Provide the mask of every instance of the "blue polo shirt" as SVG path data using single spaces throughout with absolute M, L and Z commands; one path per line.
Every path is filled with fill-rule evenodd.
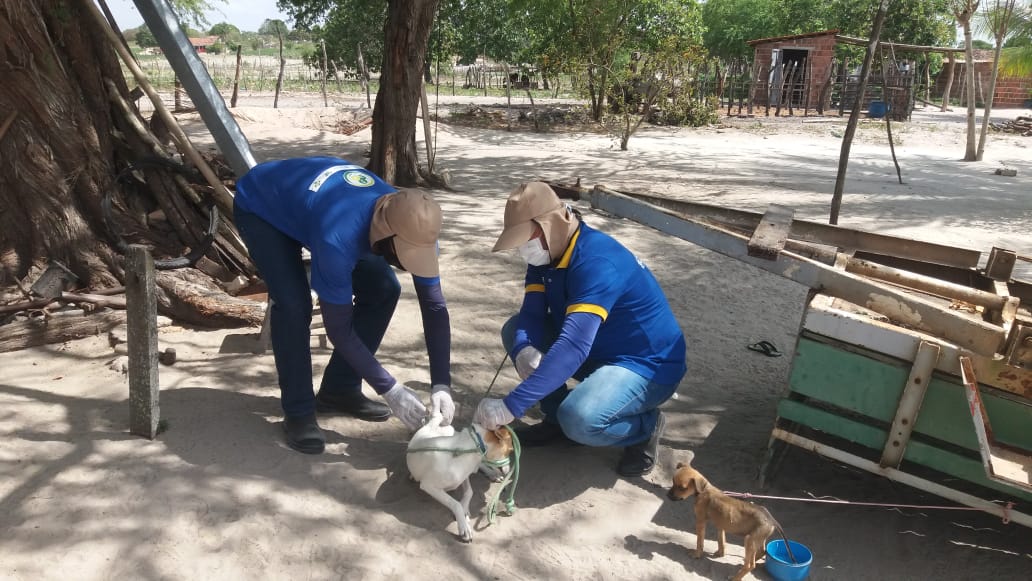
M 361 167 L 333 157 L 309 157 L 265 162 L 254 167 L 237 182 L 235 203 L 245 210 L 257 215 L 292 238 L 302 243 L 311 253 L 311 286 L 323 301 L 338 304 L 351 304 L 353 296 L 351 274 L 359 258 L 370 252 L 369 232 L 377 198 L 397 190 L 377 176 Z
M 512 356 L 526 345 L 541 344 L 542 330 L 533 326 L 540 317 L 550 317 L 553 329 L 563 329 L 563 336 L 548 351 L 537 370 L 504 398 L 505 403 L 516 417 L 568 379 L 567 371 L 579 368 L 578 374 L 592 371 L 602 365 L 614 365 L 628 369 L 658 384 L 677 384 L 686 372 L 686 343 L 682 332 L 660 286 L 648 268 L 627 249 L 611 237 L 582 223 L 556 265 L 529 266 L 526 275 L 525 298 Z
M 337 157 L 308 157 L 265 162 L 254 167 L 237 182 L 235 204 L 242 210 L 255 214 L 282 232 L 299 242 L 311 252 L 311 286 L 322 302 L 324 323 L 334 347 L 342 353 L 349 365 L 379 393 L 383 393 L 394 385 L 395 379 L 380 365 L 353 328 L 353 293 L 352 274 L 358 261 L 372 252 L 369 240 L 370 228 L 377 199 L 396 190 L 373 173 Z M 412 275 L 421 313 L 433 385 L 450 385 L 450 317 L 438 277 L 426 278 Z

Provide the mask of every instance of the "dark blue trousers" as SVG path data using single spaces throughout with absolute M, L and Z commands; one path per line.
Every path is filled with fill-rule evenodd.
M 271 301 L 271 340 L 281 394 L 281 403 L 285 416 L 300 416 L 315 413 L 310 329 L 313 307 L 309 277 L 302 259 L 302 244 L 277 229 L 258 215 L 234 207 L 235 224 L 262 278 L 266 283 Z M 400 294 L 400 285 L 392 268 L 382 257 L 369 254 L 360 259 L 351 273 L 341 273 L 340 276 L 351 276 L 354 296 L 353 328 L 366 347 L 375 354 L 392 317 Z M 335 348 L 323 374 L 320 392 L 333 395 L 354 392 L 361 389 L 361 379 Z

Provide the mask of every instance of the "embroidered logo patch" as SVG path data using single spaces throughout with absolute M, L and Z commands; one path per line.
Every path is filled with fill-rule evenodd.
M 371 176 L 364 172 L 358 171 L 348 171 L 343 176 L 344 180 L 350 185 L 358 187 L 369 187 L 374 185 L 375 181 Z

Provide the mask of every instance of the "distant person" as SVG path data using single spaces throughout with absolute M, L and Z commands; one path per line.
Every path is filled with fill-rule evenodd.
M 316 419 L 316 413 L 349 415 L 365 421 L 386 421 L 393 412 L 411 431 L 419 428 L 427 410 L 415 393 L 399 382 L 374 358 L 400 297 L 400 284 L 391 266 L 411 273 L 422 316 L 432 387 L 431 404 L 450 424 L 455 412 L 450 393 L 450 318 L 439 280 L 437 240 L 442 221 L 441 209 L 429 194 L 410 189 L 397 191 L 371 172 L 340 158 L 309 157 L 266 162 L 255 166 L 237 182 L 234 209 L 235 223 L 264 282 L 271 300 L 271 339 L 280 388 L 287 445 L 298 451 L 315 455 L 324 451 L 325 439 Z M 325 328 L 334 349 L 315 395 L 309 334 L 313 308 L 311 289 L 318 295 Z M 361 393 L 364 379 L 389 405 L 372 400 Z M 311 252 L 311 284 L 302 257 L 303 247 Z
M 570 440 L 584 445 L 623 447 L 623 452 L 616 469 L 623 476 L 642 476 L 653 470 L 665 421 L 658 407 L 672 396 L 686 371 L 686 341 L 660 287 L 646 265 L 613 238 L 588 226 L 543 182 L 532 182 L 519 186 L 507 199 L 504 215 L 504 228 L 492 251 L 515 249 L 526 260 L 525 293 L 520 311 L 503 325 L 502 341 L 522 382 L 503 399 L 482 399 L 473 419 L 489 429 L 508 424 L 538 402 L 545 417 L 541 423 L 515 430 L 522 444 L 529 447 Z M 566 383 L 571 377 L 581 382 L 571 390 Z

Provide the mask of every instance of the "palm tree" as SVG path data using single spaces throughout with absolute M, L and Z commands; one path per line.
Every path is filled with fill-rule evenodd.
M 1011 33 L 1018 0 L 993 0 L 992 4 L 986 3 L 978 25 L 981 30 L 992 35 L 995 49 L 988 96 L 985 103 L 984 114 L 976 154 L 976 160 L 981 161 L 983 157 L 999 72 L 1002 48 L 1005 41 Z
M 1011 26 L 1011 34 L 1001 53 L 1000 68 L 1001 73 L 1008 76 L 1019 77 L 1032 76 L 1032 4 L 1022 2 L 1023 6 L 1019 6 L 1015 9 Z

